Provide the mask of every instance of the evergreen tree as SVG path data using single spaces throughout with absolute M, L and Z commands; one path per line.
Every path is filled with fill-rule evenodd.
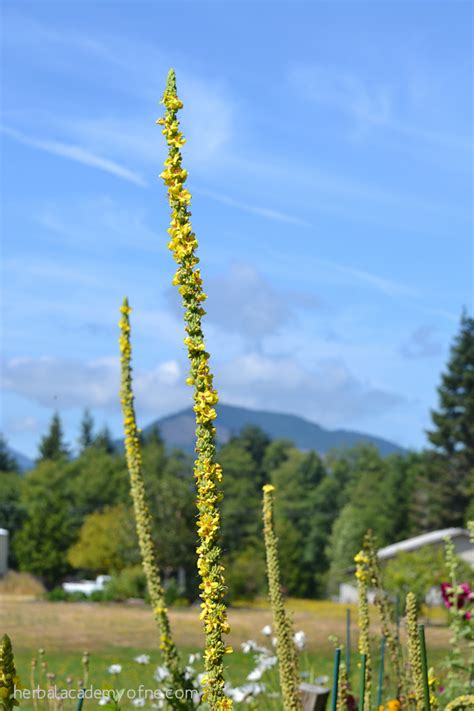
M 61 421 L 58 413 L 54 413 L 50 426 L 49 431 L 41 440 L 39 446 L 39 453 L 38 462 L 45 461 L 53 461 L 63 459 L 69 457 L 69 450 L 63 439 L 63 433 Z
M 461 319 L 460 330 L 453 343 L 446 371 L 442 374 L 441 384 L 438 389 L 439 407 L 431 413 L 434 428 L 427 433 L 430 442 L 443 461 L 445 470 L 444 480 L 439 483 L 445 489 L 444 508 L 448 512 L 447 523 L 454 525 L 462 525 L 473 487 L 474 469 L 474 320 L 464 312 Z
M 80 435 L 78 440 L 79 446 L 79 451 L 82 453 L 86 449 L 91 446 L 94 442 L 94 421 L 90 412 L 87 408 L 84 411 L 84 412 L 80 427 Z
M 98 448 L 104 451 L 109 454 L 113 454 L 115 451 L 115 447 L 110 431 L 107 426 L 104 426 L 95 438 L 93 443 L 94 447 Z
M 0 472 L 13 472 L 18 471 L 19 468 L 16 460 L 9 450 L 4 436 L 0 433 Z

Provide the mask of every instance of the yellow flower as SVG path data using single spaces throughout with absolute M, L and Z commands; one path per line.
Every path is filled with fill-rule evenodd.
M 197 457 L 194 469 L 194 475 L 197 484 L 198 530 L 200 541 L 197 551 L 203 603 L 201 616 L 206 634 L 205 664 L 206 674 L 202 682 L 204 697 L 212 710 L 231 708 L 231 703 L 224 693 L 224 675 L 223 656 L 227 651 L 221 637 L 230 630 L 225 617 L 225 608 L 222 601 L 226 591 L 220 561 L 221 552 L 218 543 L 220 520 L 218 505 L 221 495 L 216 486 L 222 478 L 222 470 L 215 460 L 216 450 L 214 420 L 217 414 L 214 406 L 218 401 L 218 395 L 213 387 L 208 354 L 206 350 L 201 320 L 205 312 L 201 305 L 207 298 L 203 290 L 201 273 L 198 267 L 199 260 L 196 254 L 197 240 L 191 226 L 189 206 L 192 196 L 184 185 L 188 175 L 183 167 L 180 147 L 186 142 L 180 130 L 177 112 L 183 106 L 177 95 L 175 74 L 172 70 L 168 76 L 167 86 L 162 101 L 166 109 L 164 117 L 158 121 L 168 144 L 168 156 L 165 161 L 165 169 L 161 175 L 167 189 L 171 213 L 168 245 L 178 266 L 173 282 L 181 295 L 185 314 L 186 334 L 184 340 L 190 362 L 190 372 L 186 382 L 194 387 L 194 406 L 197 439 L 196 446 Z

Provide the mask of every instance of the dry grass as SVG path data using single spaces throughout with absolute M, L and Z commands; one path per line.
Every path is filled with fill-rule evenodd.
M 91 652 L 104 649 L 132 647 L 147 650 L 155 649 L 157 645 L 157 634 L 150 611 L 145 605 L 139 607 L 122 604 L 50 602 L 3 595 L 0 607 L 0 629 L 10 633 L 15 642 L 16 649 L 33 650 L 41 646 L 58 650 L 75 650 L 88 648 Z M 334 603 L 311 601 L 308 609 L 297 609 L 293 611 L 295 629 L 302 629 L 307 633 L 309 651 L 329 651 L 332 645 L 328 641 L 329 635 L 337 635 L 343 638 L 345 631 L 345 606 Z M 271 622 L 271 612 L 266 608 L 248 608 L 230 609 L 229 616 L 232 631 L 229 642 L 236 647 L 247 639 L 259 637 L 261 628 Z M 202 625 L 199 619 L 199 607 L 176 609 L 170 611 L 175 640 L 181 648 L 200 648 L 203 642 Z M 448 648 L 449 631 L 445 628 L 438 626 L 426 628 L 429 648 Z M 355 643 L 356 637 L 356 613 L 354 608 L 352 616 L 353 622 L 352 636 Z
M 45 593 L 45 589 L 41 582 L 29 573 L 23 572 L 17 572 L 10 570 L 4 577 L 0 578 L 0 597 L 7 595 L 18 595 L 35 597 Z

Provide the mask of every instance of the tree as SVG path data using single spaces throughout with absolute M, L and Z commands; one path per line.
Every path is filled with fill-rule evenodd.
M 49 431 L 41 440 L 39 446 L 39 453 L 38 462 L 50 460 L 52 461 L 64 459 L 68 458 L 69 454 L 69 450 L 64 441 L 61 421 L 58 413 L 54 413 L 50 425 Z
M 0 487 L 1 491 L 0 504 L 0 528 L 6 529 L 9 533 L 10 544 L 9 547 L 9 567 L 14 568 L 17 566 L 14 544 L 16 533 L 20 530 L 25 518 L 25 511 L 21 501 L 21 492 L 22 478 L 17 472 L 9 471 L 4 471 L 0 473 Z
M 15 472 L 19 470 L 18 464 L 14 456 L 10 452 L 4 436 L 0 433 L 0 472 Z
M 26 518 L 23 526 L 15 537 L 15 550 L 21 570 L 27 571 L 40 577 L 49 587 L 61 581 L 70 570 L 66 557 L 66 552 L 75 539 L 80 523 L 72 508 L 67 468 L 63 461 L 45 460 L 25 477 L 22 489 L 21 502 L 25 509 Z
M 65 464 L 65 471 L 67 478 L 67 488 L 69 493 L 71 508 L 75 516 L 80 522 L 89 514 L 108 506 L 114 506 L 121 503 L 126 504 L 130 503 L 129 477 L 123 456 L 110 455 L 102 449 L 91 446 L 77 459 Z
M 400 486 L 400 473 L 395 467 L 391 475 L 388 461 L 383 458 L 374 446 L 358 446 L 348 453 L 352 473 L 347 488 L 347 501 L 334 524 L 328 546 L 328 554 L 331 564 L 329 575 L 329 583 L 332 593 L 353 564 L 353 557 L 361 547 L 363 536 L 369 528 L 373 530 L 381 547 L 397 540 L 398 518 L 393 515 L 399 502 L 397 493 Z
M 78 440 L 80 454 L 94 443 L 94 421 L 90 411 L 86 408 L 84 411 L 83 418 L 80 425 L 80 434 Z
M 275 499 L 275 525 L 279 541 L 281 560 L 285 561 L 282 571 L 282 581 L 291 595 L 302 596 L 313 596 L 320 592 L 317 588 L 316 578 L 324 551 L 320 546 L 316 545 L 318 537 L 315 531 L 320 522 L 317 518 L 318 512 L 315 506 L 316 492 L 326 476 L 326 471 L 319 456 L 315 452 L 303 453 L 294 448 L 287 452 L 287 458 L 272 472 L 271 483 L 276 486 Z
M 113 454 L 115 451 L 115 447 L 109 428 L 105 425 L 96 436 L 93 442 L 93 446 L 109 454 Z
M 474 468 L 474 320 L 463 311 L 459 332 L 455 339 L 451 349 L 446 371 L 442 374 L 441 383 L 438 389 L 439 405 L 437 410 L 433 410 L 431 414 L 434 427 L 427 434 L 430 442 L 445 464 L 445 479 L 444 483 L 446 494 L 444 504 L 449 513 L 449 524 L 460 525 L 464 523 L 466 511 L 473 488 Z
M 125 568 L 138 564 L 140 560 L 133 513 L 122 504 L 112 507 L 108 507 L 101 511 L 93 512 L 86 517 L 79 533 L 79 538 L 68 551 L 67 557 L 69 562 L 74 568 L 89 570 L 98 573 L 117 573 Z

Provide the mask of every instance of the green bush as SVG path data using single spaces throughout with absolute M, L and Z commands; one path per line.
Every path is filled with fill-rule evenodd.
M 144 573 L 139 565 L 124 569 L 107 583 L 102 594 L 102 599 L 110 601 L 123 601 L 132 598 L 140 598 L 144 599 L 147 597 L 146 586 L 146 581 Z
M 81 592 L 75 592 L 71 593 L 66 591 L 61 587 L 59 586 L 54 588 L 50 591 L 46 593 L 46 598 L 48 601 L 59 602 L 65 601 L 68 602 L 79 602 L 86 601 L 90 599 L 85 593 Z

